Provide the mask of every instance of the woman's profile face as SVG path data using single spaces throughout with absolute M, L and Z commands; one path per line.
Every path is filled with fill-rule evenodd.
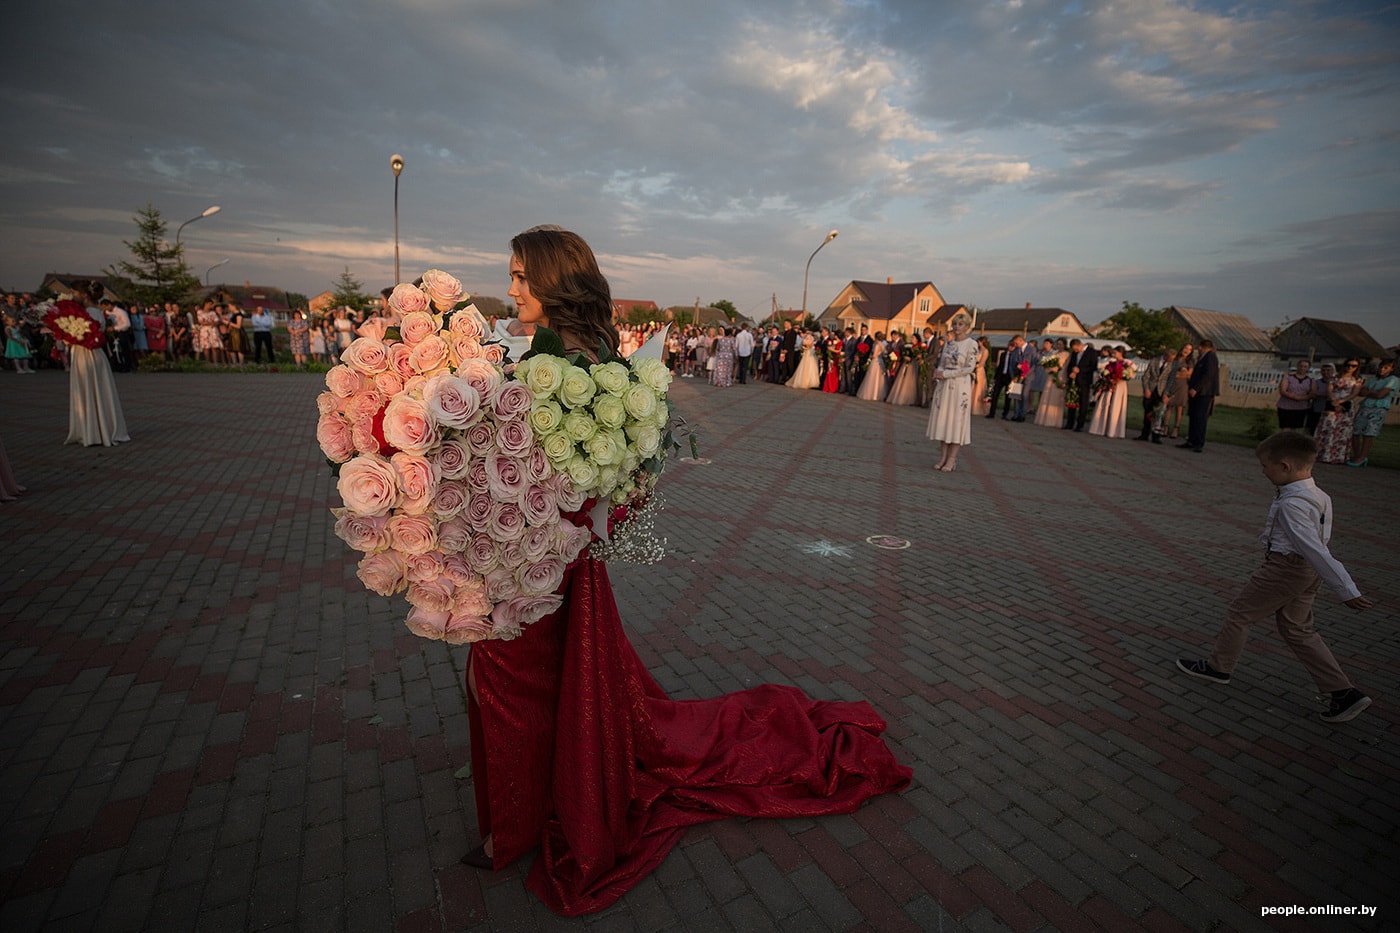
M 511 284 L 508 294 L 515 301 L 518 319 L 521 323 L 530 324 L 546 323 L 541 303 L 531 295 L 528 281 L 523 264 L 518 256 L 512 256 L 509 267 Z
M 961 340 L 967 335 L 969 323 L 963 318 L 956 318 L 951 323 L 951 328 L 954 335 L 955 339 Z

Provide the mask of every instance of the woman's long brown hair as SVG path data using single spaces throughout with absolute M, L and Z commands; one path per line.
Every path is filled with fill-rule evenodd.
M 535 227 L 518 235 L 511 240 L 511 250 L 523 265 L 531 295 L 540 302 L 549 327 L 559 334 L 567 347 L 597 354 L 602 344 L 610 355 L 617 355 L 620 337 L 613 323 L 613 306 L 609 286 L 589 245 L 578 234 L 552 227 Z

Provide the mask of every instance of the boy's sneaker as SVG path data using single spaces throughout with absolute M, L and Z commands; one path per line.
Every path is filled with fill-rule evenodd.
M 1216 670 L 1204 659 L 1190 659 L 1180 658 L 1175 662 L 1178 669 L 1190 676 L 1220 684 L 1228 684 L 1230 680 L 1230 675 Z
M 1355 688 L 1349 688 L 1344 690 L 1331 692 L 1329 708 L 1327 712 L 1319 714 L 1322 721 L 1330 723 L 1337 723 L 1349 721 L 1357 716 L 1371 704 L 1371 698 Z

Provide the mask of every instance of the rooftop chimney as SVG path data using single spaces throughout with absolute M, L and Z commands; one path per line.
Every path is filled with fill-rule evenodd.
M 892 285 L 893 281 L 892 277 L 887 277 L 887 285 Z
M 1032 306 L 1031 302 L 1027 301 L 1025 305 L 1025 308 L 1028 312 L 1030 310 Z

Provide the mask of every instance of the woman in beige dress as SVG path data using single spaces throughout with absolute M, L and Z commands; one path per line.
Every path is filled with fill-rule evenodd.
M 1055 342 L 1055 354 L 1059 360 L 1059 369 L 1052 373 L 1047 372 L 1047 380 L 1035 412 L 1033 423 L 1041 426 L 1062 427 L 1064 418 L 1065 387 L 1063 383 L 1065 368 L 1070 356 L 1063 337 Z
M 986 416 L 990 411 L 990 400 L 987 396 L 987 387 L 986 364 L 990 356 L 990 340 L 984 336 L 975 340 L 979 349 L 976 369 L 973 374 L 972 395 L 972 414 Z

